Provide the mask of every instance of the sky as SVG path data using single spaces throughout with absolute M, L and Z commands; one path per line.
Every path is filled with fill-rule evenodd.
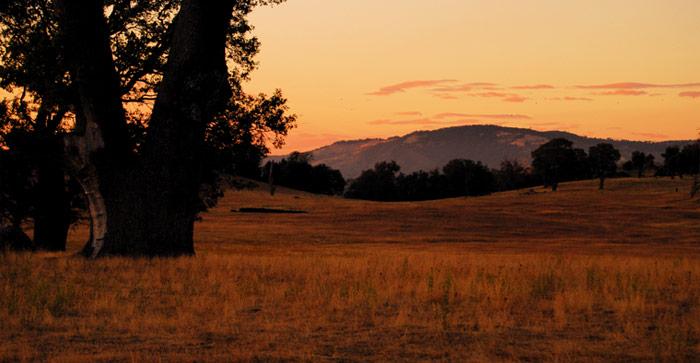
M 700 0 L 437 0 L 289 0 L 282 5 L 256 9 L 250 19 L 263 46 L 258 58 L 260 65 L 246 89 L 254 93 L 282 89 L 298 118 L 298 127 L 291 132 L 281 153 L 297 150 L 306 151 L 338 140 L 402 135 L 413 131 L 472 124 L 491 124 L 547 130 L 563 130 L 587 136 L 642 140 L 690 139 L 698 136 L 700 121 Z

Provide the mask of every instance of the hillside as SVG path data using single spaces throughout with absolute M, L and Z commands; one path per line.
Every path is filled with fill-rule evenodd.
M 115 361 L 363 361 L 581 361 L 586 362 L 633 361 L 697 361 L 700 356 L 700 263 L 700 203 L 687 197 L 688 180 L 651 179 L 611 179 L 608 190 L 599 192 L 594 181 L 565 183 L 559 192 L 520 190 L 476 198 L 461 198 L 415 203 L 378 203 L 312 195 L 282 188 L 273 198 L 264 188 L 227 192 L 219 205 L 207 213 L 196 226 L 197 257 L 172 259 L 105 258 L 94 261 L 74 257 L 87 234 L 85 227 L 73 230 L 68 254 L 0 254 L 0 361 L 110 362 Z M 304 210 L 307 214 L 250 214 L 236 212 L 242 208 L 270 208 Z
M 211 240 L 229 243 L 232 238 L 244 245 L 302 243 L 345 244 L 388 243 L 412 244 L 433 243 L 484 243 L 498 250 L 508 249 L 541 251 L 547 249 L 575 252 L 597 253 L 607 250 L 624 250 L 626 254 L 647 253 L 649 249 L 632 247 L 633 245 L 652 246 L 656 253 L 668 253 L 681 247 L 698 254 L 700 230 L 700 203 L 687 199 L 691 180 L 659 178 L 631 179 L 609 179 L 606 191 L 597 191 L 597 181 L 583 181 L 563 184 L 560 191 L 553 193 L 543 189 L 510 191 L 477 198 L 466 197 L 422 202 L 401 202 L 389 203 L 362 201 L 315 195 L 282 188 L 273 198 L 265 188 L 229 192 L 215 209 L 204 215 L 196 230 L 199 239 L 208 247 Z M 302 210 L 309 213 L 298 215 L 269 215 L 234 213 L 229 211 L 252 207 Z
M 591 138 L 560 131 L 537 131 L 529 129 L 504 127 L 488 125 L 477 125 L 446 128 L 432 131 L 417 131 L 403 136 L 386 139 L 370 139 L 338 142 L 312 151 L 314 163 L 323 163 L 340 170 L 346 178 L 353 178 L 380 161 L 395 160 L 402 168 L 402 172 L 412 172 L 418 170 L 428 170 L 441 167 L 449 161 L 456 158 L 465 158 L 483 162 L 496 169 L 504 159 L 515 159 L 529 164 L 531 152 L 542 144 L 553 138 L 563 137 L 573 141 L 575 147 L 587 149 L 600 142 L 610 142 L 620 150 L 624 158 L 637 150 L 654 154 L 658 159 L 667 146 L 687 143 L 691 141 L 647 142 Z

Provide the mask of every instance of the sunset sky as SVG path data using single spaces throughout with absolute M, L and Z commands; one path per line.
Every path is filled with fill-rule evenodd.
M 594 0 L 590 1 L 534 0 L 350 0 L 289 0 L 283 5 L 255 10 L 251 20 L 262 43 L 260 65 L 247 89 L 251 92 L 268 92 L 281 87 L 300 119 L 285 148 L 274 153 L 311 149 L 342 139 L 395 136 L 421 129 L 484 123 L 549 130 L 556 129 L 592 136 L 647 140 L 684 139 L 696 137 L 700 121 L 700 0 Z

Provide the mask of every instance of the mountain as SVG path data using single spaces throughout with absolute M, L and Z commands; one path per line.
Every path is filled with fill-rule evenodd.
M 537 131 L 529 129 L 504 127 L 489 125 L 475 125 L 445 128 L 431 131 L 417 131 L 404 136 L 385 139 L 369 139 L 337 142 L 311 151 L 314 164 L 326 164 L 341 171 L 346 178 L 356 178 L 362 171 L 373 167 L 376 162 L 395 160 L 401 167 L 402 172 L 407 173 L 419 170 L 429 170 L 441 167 L 452 159 L 461 158 L 480 161 L 493 168 L 497 168 L 504 159 L 514 159 L 529 164 L 532 151 L 550 139 L 562 137 L 574 142 L 574 147 L 586 149 L 601 142 L 609 142 L 619 149 L 624 159 L 628 159 L 633 151 L 641 151 L 654 154 L 658 161 L 667 146 L 689 144 L 690 140 L 682 141 L 648 142 L 591 138 L 560 131 Z

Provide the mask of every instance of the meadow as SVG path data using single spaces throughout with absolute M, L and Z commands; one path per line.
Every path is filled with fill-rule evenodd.
M 71 232 L 71 251 L 64 254 L 0 254 L 0 360 L 18 361 L 405 361 L 700 361 L 700 202 L 688 199 L 689 180 L 651 179 L 613 179 L 602 193 L 593 181 L 565 184 L 554 194 L 540 189 L 508 192 L 480 198 L 463 198 L 415 203 L 374 203 L 311 195 L 282 189 L 273 198 L 263 189 L 229 192 L 217 207 L 204 215 L 196 230 L 198 255 L 190 259 L 133 259 L 111 258 L 89 261 L 74 255 L 86 237 L 84 227 Z M 304 210 L 308 214 L 288 215 L 237 213 L 238 209 L 255 207 Z

